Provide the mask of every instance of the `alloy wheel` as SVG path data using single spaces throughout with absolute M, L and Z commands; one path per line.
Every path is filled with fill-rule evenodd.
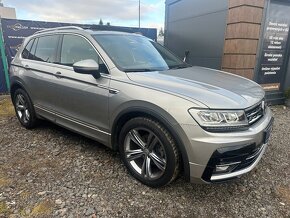
M 30 114 L 27 101 L 26 101 L 24 96 L 22 94 L 18 94 L 16 97 L 15 105 L 17 114 L 18 114 L 19 119 L 25 123 L 28 123 L 30 119 Z
M 144 178 L 150 180 L 154 180 L 160 178 L 164 173 L 166 168 L 167 160 L 166 154 L 164 146 L 156 135 L 150 130 L 146 128 L 134 128 L 128 132 L 125 138 L 124 144 L 125 148 L 125 157 L 131 168 L 132 168 L 140 175 Z

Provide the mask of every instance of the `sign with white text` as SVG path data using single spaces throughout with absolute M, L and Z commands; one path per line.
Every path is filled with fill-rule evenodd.
M 278 4 L 273 1 L 270 7 L 270 11 L 266 23 L 266 27 L 264 37 L 262 52 L 261 62 L 259 68 L 258 80 L 257 82 L 263 86 L 266 91 L 280 90 L 281 84 L 284 78 L 285 64 L 286 59 L 285 57 L 287 49 L 289 34 L 290 21 L 289 14 L 290 9 L 289 6 Z

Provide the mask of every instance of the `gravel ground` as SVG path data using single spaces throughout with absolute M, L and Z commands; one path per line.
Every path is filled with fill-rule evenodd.
M 154 189 L 144 186 L 130 176 L 121 162 L 118 153 L 111 151 L 102 145 L 50 123 L 44 122 L 37 128 L 30 131 L 22 128 L 11 110 L 8 100 L 0 100 L 0 217 L 139 217 L 290 217 L 290 160 L 289 156 L 290 132 L 289 126 L 290 120 L 290 109 L 280 106 L 272 107 L 275 118 L 274 131 L 267 150 L 260 163 L 254 171 L 233 182 L 223 184 L 205 185 L 190 184 L 181 178 L 164 188 Z

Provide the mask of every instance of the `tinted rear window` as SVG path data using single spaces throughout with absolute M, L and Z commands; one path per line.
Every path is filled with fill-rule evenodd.
M 24 49 L 22 53 L 22 58 L 27 59 L 29 59 L 31 48 L 33 44 L 34 40 L 35 39 L 33 39 L 29 41 Z

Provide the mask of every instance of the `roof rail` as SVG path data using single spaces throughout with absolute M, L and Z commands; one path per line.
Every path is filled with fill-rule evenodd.
M 63 27 L 49 28 L 45 29 L 35 32 L 34 34 L 46 32 L 56 30 L 68 30 L 73 29 L 80 30 L 84 30 L 83 28 L 76 26 L 61 26 Z

